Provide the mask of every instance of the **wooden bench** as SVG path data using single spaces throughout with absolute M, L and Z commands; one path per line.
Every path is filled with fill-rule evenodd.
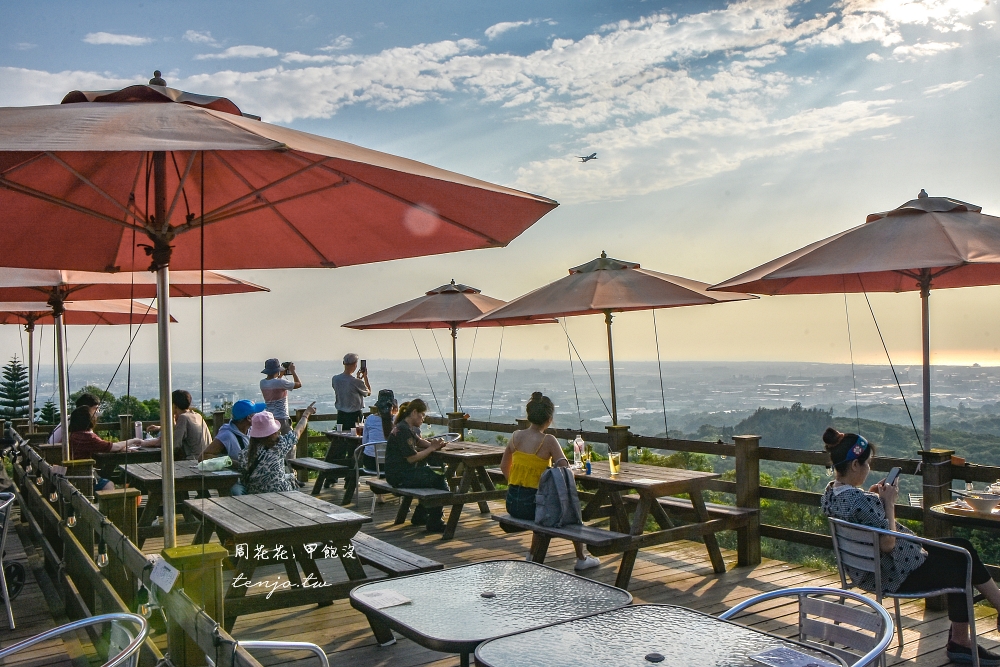
M 438 489 L 422 488 L 397 488 L 390 485 L 385 480 L 366 479 L 365 482 L 374 494 L 388 494 L 400 497 L 400 506 L 393 524 L 399 525 L 405 522 L 412 500 L 417 499 L 426 507 L 437 507 L 451 504 L 454 496 L 452 492 Z
M 369 565 L 384 572 L 390 576 L 401 576 L 443 569 L 443 564 L 405 550 L 363 533 L 359 532 L 351 540 L 355 554 L 363 564 Z
M 585 543 L 593 552 L 610 553 L 625 551 L 631 544 L 634 538 L 629 534 L 578 524 L 561 527 L 550 527 L 542 526 L 532 521 L 514 518 L 508 514 L 492 514 L 492 519 L 497 521 L 505 532 L 517 532 L 530 530 L 538 537 L 533 543 L 535 547 L 531 554 L 531 561 L 543 564 L 550 538 L 555 537 Z
M 747 526 L 751 517 L 757 514 L 757 510 L 713 503 L 706 503 L 706 508 L 710 517 L 724 519 L 728 530 L 733 530 Z M 685 498 L 667 497 L 658 498 L 658 504 L 674 516 L 687 519 L 696 519 L 691 501 Z M 638 495 L 632 494 L 622 497 L 627 503 L 638 503 L 640 499 Z
M 311 457 L 303 457 L 286 461 L 293 470 L 300 471 L 313 471 L 318 473 L 315 483 L 312 490 L 312 495 L 318 496 L 323 487 L 324 482 L 333 474 L 339 474 L 348 469 L 347 466 L 324 461 Z

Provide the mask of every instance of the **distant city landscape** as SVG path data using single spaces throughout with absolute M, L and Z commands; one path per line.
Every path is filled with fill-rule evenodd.
M 619 420 L 641 435 L 664 434 L 664 411 L 671 436 L 696 433 L 703 424 L 720 427 L 733 426 L 760 408 L 800 406 L 833 411 L 833 417 L 858 417 L 909 426 L 909 419 L 890 367 L 883 366 L 852 366 L 844 364 L 743 362 L 663 362 L 661 386 L 656 362 L 623 362 L 616 365 Z M 509 423 L 523 414 L 523 406 L 532 391 L 543 391 L 557 404 L 557 426 L 597 431 L 611 422 L 607 362 L 593 361 L 573 364 L 530 360 L 501 360 L 498 373 L 495 361 L 476 359 L 467 375 L 464 362 L 459 367 L 460 409 L 476 418 Z M 933 411 L 944 416 L 979 413 L 986 417 L 1000 412 L 1000 367 L 933 366 Z M 433 414 L 452 411 L 451 381 L 440 360 L 423 359 L 426 374 L 418 360 L 368 360 L 372 389 L 393 388 L 399 401 L 423 397 Z M 204 370 L 204 408 L 244 398 L 261 401 L 258 385 L 262 363 L 206 363 Z M 303 388 L 291 393 L 291 407 L 302 407 L 315 400 L 320 413 L 335 412 L 331 376 L 343 368 L 332 361 L 296 361 Z M 156 368 L 153 364 L 132 365 L 129 387 L 124 366 L 109 388 L 117 397 L 127 392 L 141 400 L 158 396 Z M 921 368 L 903 365 L 895 370 L 914 420 L 919 424 Z M 80 365 L 71 370 L 71 386 L 74 390 L 86 385 L 107 387 L 115 368 L 110 365 Z M 174 387 L 188 389 L 198 404 L 201 394 L 201 370 L 197 364 L 174 364 Z M 55 394 L 51 368 L 42 367 L 39 376 L 36 406 Z

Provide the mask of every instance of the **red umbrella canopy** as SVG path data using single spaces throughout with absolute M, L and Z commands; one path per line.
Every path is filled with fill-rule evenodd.
M 156 275 L 144 271 L 113 273 L 36 269 L 10 268 L 0 268 L 0 301 L 36 301 L 43 297 L 60 296 L 64 299 L 78 302 L 108 299 L 121 299 L 138 298 L 156 298 Z M 200 296 L 203 288 L 205 296 L 214 295 L 270 291 L 265 287 L 226 275 L 208 271 L 204 272 L 204 283 L 201 271 L 177 271 L 170 274 L 170 296 L 187 297 Z
M 712 290 L 738 291 L 772 295 L 783 294 L 816 294 L 846 292 L 897 292 L 919 290 L 921 280 L 925 279 L 936 288 L 946 288 L 1000 284 L 1000 218 L 981 213 L 981 207 L 945 197 L 929 197 L 922 190 L 920 196 L 893 210 L 869 215 L 865 223 L 797 250 L 714 286 Z
M 156 323 L 158 313 L 155 308 L 125 299 L 102 300 L 71 302 L 64 303 L 63 322 L 68 325 L 115 325 Z M 52 309 L 46 302 L 0 302 L 0 324 L 22 324 L 26 325 L 53 324 L 54 320 Z M 175 318 L 171 317 L 171 322 L 176 322 Z
M 476 325 L 491 322 L 503 323 L 509 320 L 548 318 L 709 304 L 755 298 L 749 294 L 707 293 L 708 284 L 641 268 L 639 264 L 608 258 L 603 251 L 601 257 L 569 270 L 569 275 L 514 300 L 472 322 Z
M 489 321 L 479 322 L 470 325 L 469 321 L 499 307 L 505 305 L 504 301 L 481 294 L 479 289 L 456 283 L 453 279 L 451 283 L 429 291 L 425 295 L 342 325 L 347 328 L 362 329 L 416 329 L 447 328 L 469 326 L 496 326 L 503 323 Z M 517 322 L 514 324 L 530 324 L 538 322 L 532 320 Z
M 243 115 L 232 102 L 151 85 L 111 91 L 69 93 L 62 105 L 0 108 L 0 235 L 8 265 L 102 271 L 145 269 L 149 263 L 143 251 L 157 250 L 155 261 L 179 269 L 201 268 L 201 234 L 188 232 L 204 229 L 205 266 L 217 269 L 331 267 L 505 245 L 558 204 L 551 200 L 347 143 L 270 124 Z

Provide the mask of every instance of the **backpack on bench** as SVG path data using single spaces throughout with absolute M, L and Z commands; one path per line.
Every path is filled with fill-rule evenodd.
M 541 475 L 535 501 L 535 522 L 541 526 L 552 527 L 562 527 L 567 525 L 582 524 L 581 508 L 573 474 L 567 467 L 554 467 L 548 469 Z

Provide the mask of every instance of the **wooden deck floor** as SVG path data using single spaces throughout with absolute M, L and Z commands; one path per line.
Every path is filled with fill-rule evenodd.
M 778 588 L 808 585 L 835 586 L 839 583 L 835 572 L 769 560 L 754 568 L 735 568 L 736 552 L 722 552 L 729 568 L 724 575 L 713 574 L 704 545 L 693 542 L 679 542 L 640 552 L 629 589 L 637 603 L 679 604 L 714 615 L 757 593 Z M 240 617 L 231 633 L 239 640 L 262 639 L 313 642 L 323 647 L 334 666 L 369 667 L 458 666 L 458 656 L 433 652 L 400 637 L 393 647 L 377 647 L 365 617 L 351 608 L 345 599 L 326 607 L 307 606 Z M 491 559 L 523 559 L 527 553 L 530 534 L 504 534 L 492 520 L 467 506 L 455 538 L 447 542 L 410 525 L 392 526 L 398 503 L 390 502 L 377 507 L 373 522 L 364 528 L 367 533 L 450 566 Z M 935 667 L 950 664 L 944 652 L 949 623 L 944 612 L 927 612 L 921 600 L 903 604 L 905 645 L 900 652 L 894 641 L 889 650 L 889 664 Z M 30 585 L 14 603 L 19 637 L 39 631 L 52 619 L 44 620 L 41 590 Z M 262 664 L 310 667 L 317 661 L 303 653 L 254 651 Z M 569 542 L 552 541 L 546 564 L 571 572 L 575 557 Z M 996 611 L 980 605 L 978 612 L 982 643 L 989 648 L 997 647 Z M 762 620 L 767 630 L 780 633 L 791 628 L 791 608 L 775 608 Z M 600 567 L 587 573 L 591 578 L 613 585 L 620 558 L 604 557 Z M 333 561 L 323 565 L 324 575 L 343 579 L 342 569 Z M 48 658 L 30 664 L 71 664 L 55 652 Z M 153 554 L 161 549 L 161 540 L 149 539 L 142 550 Z M 261 572 L 276 580 L 285 576 L 275 568 Z M 361 504 L 362 512 L 370 506 L 370 496 L 364 491 Z M 5 646 L 11 639 L 0 629 L 0 640 Z M 154 637 L 165 650 L 165 636 Z M 179 543 L 189 543 L 191 536 L 180 536 Z M 325 499 L 339 499 L 339 489 Z M 37 615 L 35 626 L 28 623 L 33 614 Z M 447 595 L 443 591 L 441 603 L 447 605 Z
M 681 605 L 712 614 L 720 613 L 737 602 L 764 591 L 793 586 L 838 586 L 837 573 L 768 559 L 755 568 L 735 568 L 736 552 L 723 552 L 729 570 L 721 576 L 713 573 L 703 543 L 679 542 L 643 551 L 639 553 L 629 589 L 637 603 L 660 603 Z M 232 634 L 238 639 L 273 639 L 314 642 L 324 648 L 333 666 L 369 667 L 458 666 L 458 656 L 433 652 L 402 637 L 391 647 L 377 647 L 365 617 L 343 600 L 326 607 L 309 606 L 239 617 Z M 456 537 L 448 542 L 408 524 L 397 526 L 391 524 L 399 504 L 391 501 L 376 508 L 373 522 L 364 531 L 383 540 L 451 566 L 492 559 L 523 559 L 529 550 L 530 534 L 506 534 L 486 515 L 480 515 L 477 508 L 466 506 Z M 910 601 L 902 606 L 905 644 L 901 652 L 894 641 L 890 647 L 888 663 L 932 667 L 950 664 L 944 650 L 949 625 L 945 612 L 926 612 L 923 601 Z M 571 543 L 555 539 L 550 547 L 545 564 L 571 572 L 575 561 Z M 300 653 L 256 653 L 263 664 L 305 667 L 316 664 L 315 659 Z M 981 605 L 977 613 L 983 644 L 989 648 L 997 647 L 996 611 Z M 604 557 L 600 567 L 587 573 L 590 578 L 614 585 L 620 557 Z M 769 611 L 766 629 L 775 633 L 790 630 L 790 608 Z M 364 486 L 360 509 L 366 512 L 372 500 Z M 153 552 L 159 549 L 158 540 L 148 540 L 143 550 Z M 333 501 L 340 498 L 339 488 L 324 498 Z M 276 568 L 271 578 L 284 578 Z M 447 605 L 447 596 L 443 591 L 441 603 Z M 498 510 L 502 503 L 491 503 Z

